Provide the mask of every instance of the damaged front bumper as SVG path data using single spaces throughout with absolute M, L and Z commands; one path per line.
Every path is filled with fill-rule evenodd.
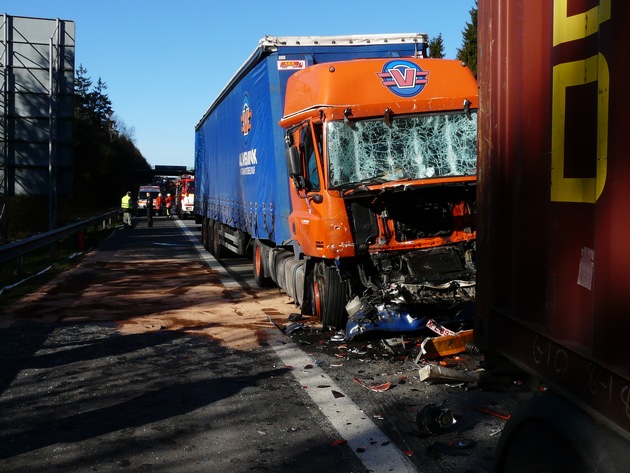
M 348 341 L 358 335 L 373 331 L 396 332 L 411 332 L 424 329 L 430 320 L 436 320 L 441 323 L 455 322 L 460 323 L 471 320 L 473 316 L 473 306 L 475 298 L 475 281 L 456 280 L 446 283 L 433 285 L 429 284 L 398 286 L 381 295 L 376 302 L 365 297 L 360 298 L 357 296 L 346 305 L 348 316 L 345 333 L 345 337 Z M 415 303 L 409 305 L 406 295 L 411 295 Z

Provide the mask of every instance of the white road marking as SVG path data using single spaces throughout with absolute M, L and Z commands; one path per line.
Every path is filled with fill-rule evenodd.
M 375 473 L 419 473 L 414 465 L 400 450 L 359 408 L 325 372 L 315 364 L 313 359 L 292 342 L 281 345 L 270 344 L 285 365 L 293 367 L 291 372 L 339 434 L 347 443 L 368 470 Z M 193 244 L 199 254 L 209 267 L 219 273 L 223 284 L 227 287 L 240 286 L 210 253 L 206 251 L 195 236 L 179 218 L 174 220 Z M 335 397 L 331 391 L 342 393 L 344 397 Z M 330 386 L 324 389 L 316 387 L 321 385 Z M 301 369 L 308 365 L 313 365 L 308 369 Z
M 292 342 L 282 345 L 270 344 L 274 350 L 285 364 L 292 367 L 292 373 L 340 435 L 348 444 L 369 471 L 377 473 L 391 472 L 396 473 L 414 473 L 418 471 L 413 464 L 398 448 L 359 408 L 323 370 L 316 365 L 313 359 Z M 342 393 L 344 397 L 334 397 L 332 390 Z M 321 385 L 330 386 L 326 388 L 316 388 Z M 302 368 L 306 366 L 313 366 L 307 370 Z
M 216 271 L 220 276 L 222 282 L 225 287 L 232 288 L 241 287 L 239 283 L 231 277 L 224 267 L 200 244 L 199 240 L 179 218 L 175 218 L 175 222 L 193 244 L 200 256 L 210 268 Z

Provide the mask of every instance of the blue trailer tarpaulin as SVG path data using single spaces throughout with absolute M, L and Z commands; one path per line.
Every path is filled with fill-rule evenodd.
M 291 207 L 289 191 L 290 185 L 286 167 L 284 133 L 279 124 L 283 114 L 286 85 L 290 76 L 297 71 L 317 63 L 375 57 L 417 56 L 424 53 L 426 35 L 378 35 L 335 37 L 288 37 L 284 38 L 266 37 L 217 97 L 196 127 L 195 173 L 196 177 L 195 213 L 245 232 L 255 238 L 272 241 L 276 244 L 288 244 L 291 237 L 288 224 Z

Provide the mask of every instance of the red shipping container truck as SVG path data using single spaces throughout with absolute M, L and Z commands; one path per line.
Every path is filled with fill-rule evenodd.
M 630 16 L 630 2 L 618 0 L 597 1 L 581 0 L 478 0 L 478 81 L 480 87 L 478 197 L 478 251 L 476 339 L 485 352 L 497 352 L 543 381 L 549 390 L 523 406 L 508 422 L 499 446 L 497 472 L 618 472 L 630 471 L 630 355 L 628 340 L 630 333 L 630 194 L 630 160 L 628 142 L 630 64 L 627 59 L 625 27 Z

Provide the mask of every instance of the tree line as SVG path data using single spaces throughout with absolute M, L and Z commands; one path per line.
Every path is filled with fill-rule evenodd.
M 461 46 L 457 51 L 456 59 L 465 63 L 470 69 L 475 77 L 477 77 L 477 17 L 478 9 L 477 6 L 469 11 L 471 19 L 466 23 L 465 28 L 462 32 L 463 37 Z M 429 40 L 428 46 L 430 58 L 444 58 L 444 41 L 441 33 Z
M 87 69 L 80 65 L 75 74 L 74 87 L 74 136 L 73 141 L 74 163 L 74 199 L 80 198 L 84 204 L 98 208 L 117 205 L 124 192 L 138 187 L 152 168 L 133 142 L 133 129 L 128 129 L 122 121 L 116 118 L 111 101 L 107 94 L 107 84 L 100 78 L 94 83 L 88 75 Z

